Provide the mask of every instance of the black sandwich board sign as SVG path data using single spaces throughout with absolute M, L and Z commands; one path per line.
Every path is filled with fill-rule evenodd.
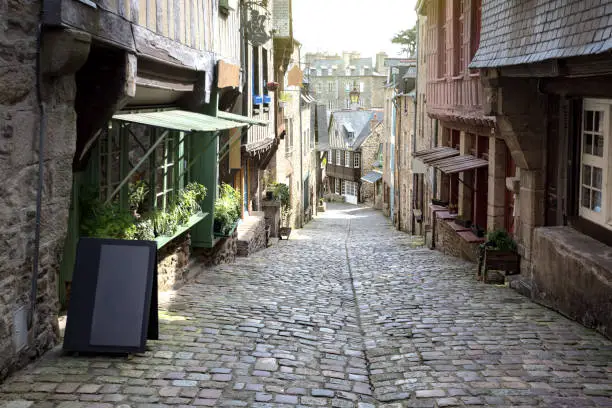
M 157 244 L 153 241 L 118 240 L 112 239 L 80 238 L 78 245 L 73 276 L 63 349 L 70 352 L 129 353 L 141 353 L 145 351 L 146 339 L 158 339 L 157 282 Z

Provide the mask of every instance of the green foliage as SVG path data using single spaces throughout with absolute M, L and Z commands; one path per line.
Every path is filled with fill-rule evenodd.
M 105 203 L 98 198 L 97 190 L 87 187 L 82 189 L 80 196 L 81 214 L 80 231 L 83 235 L 91 237 L 103 238 L 126 239 L 134 233 L 134 225 L 135 219 L 128 209 L 122 209 L 117 201 Z
M 129 183 L 128 194 L 128 201 L 130 208 L 135 212 L 139 211 L 140 207 L 147 197 L 149 191 L 149 187 L 147 182 L 143 180 L 139 180 L 133 183 Z
M 167 211 L 155 211 L 140 217 L 136 213 L 149 192 L 148 183 L 139 181 L 130 185 L 128 200 L 130 209 L 122 209 L 117 199 L 109 203 L 105 203 L 98 198 L 99 194 L 98 190 L 90 186 L 83 187 L 80 194 L 81 218 L 81 232 L 84 236 L 103 238 L 142 240 L 152 240 L 161 235 L 171 236 L 176 232 L 180 225 L 186 224 L 192 216 L 201 212 L 200 202 L 205 198 L 207 192 L 205 186 L 197 183 L 191 183 L 178 192 L 176 200 Z
M 516 243 L 508 233 L 505 229 L 497 229 L 492 231 L 487 234 L 487 243 L 494 246 L 496 249 L 504 251 L 516 251 L 517 247 Z
M 214 207 L 214 217 L 215 231 L 225 235 L 227 235 L 235 223 L 237 222 L 241 215 L 241 197 L 239 191 L 225 183 L 220 186 L 220 192 Z
M 282 183 L 273 183 L 273 187 L 274 197 L 276 200 L 280 200 L 281 206 L 285 206 L 290 207 L 290 193 L 289 188 L 286 184 Z
M 402 52 L 406 52 L 407 56 L 412 56 L 415 54 L 417 42 L 417 33 L 416 24 L 412 28 L 401 31 L 395 34 L 391 41 L 393 43 L 402 45 Z

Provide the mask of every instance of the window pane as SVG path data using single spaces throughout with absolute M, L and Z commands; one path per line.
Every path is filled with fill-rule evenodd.
M 584 127 L 584 130 L 588 131 L 592 131 L 593 130 L 594 112 L 592 111 L 586 111 Z
M 593 152 L 593 135 L 585 132 L 584 137 L 584 153 L 587 154 L 592 154 Z
M 583 171 L 582 184 L 587 186 L 591 186 L 591 166 L 584 165 L 583 167 Z
M 604 140 L 603 136 L 599 135 L 594 135 L 594 140 L 593 155 L 600 156 L 598 157 L 603 157 L 604 145 Z
M 593 129 L 595 132 L 599 132 L 603 131 L 603 123 L 602 125 L 603 119 L 603 112 L 599 111 L 596 111 L 593 113 L 594 117 L 594 124 Z
M 599 213 L 601 212 L 602 200 L 602 195 L 601 191 L 599 191 L 591 190 L 592 196 L 591 205 L 592 205 L 591 209 L 595 212 Z
M 597 189 L 602 189 L 603 179 L 603 173 L 602 169 L 597 167 L 593 167 L 593 173 L 592 186 Z
M 591 208 L 590 203 L 590 197 L 591 199 L 590 193 L 590 189 L 586 188 L 587 187 L 582 187 L 581 202 L 582 207 L 588 208 L 590 209 Z

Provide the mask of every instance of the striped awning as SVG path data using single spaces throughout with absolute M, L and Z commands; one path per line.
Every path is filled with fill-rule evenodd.
M 383 175 L 379 172 L 375 171 L 372 171 L 361 177 L 361 180 L 365 182 L 374 184 L 375 183 L 381 179 Z

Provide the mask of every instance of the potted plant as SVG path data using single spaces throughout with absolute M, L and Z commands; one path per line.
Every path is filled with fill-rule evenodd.
M 482 266 L 484 266 L 484 280 L 486 281 L 487 270 L 494 270 L 503 271 L 505 275 L 512 275 L 520 273 L 520 257 L 517 251 L 517 245 L 513 238 L 508 233 L 505 229 L 497 229 L 488 233 L 486 242 L 480 245 L 480 250 L 478 274 L 481 275 Z
M 449 203 L 448 201 L 441 200 L 435 199 L 431 199 L 432 205 L 447 207 Z
M 472 224 L 472 221 L 468 219 L 466 219 L 460 215 L 456 217 L 454 221 L 456 224 L 466 228 L 470 228 Z
M 279 230 L 279 239 L 284 239 L 282 238 L 288 239 L 291 232 L 290 222 L 292 213 L 290 195 L 289 187 L 283 183 L 274 183 L 274 198 L 280 201 L 281 205 L 280 211 L 281 213 L 281 224 Z
M 240 194 L 236 189 L 225 183 L 220 186 L 220 192 L 214 207 L 214 224 L 213 229 L 216 236 L 230 236 L 234 229 L 241 215 L 241 199 Z
M 485 236 L 485 232 L 483 228 L 476 224 L 473 224 L 471 227 L 472 233 L 478 237 L 483 237 Z

